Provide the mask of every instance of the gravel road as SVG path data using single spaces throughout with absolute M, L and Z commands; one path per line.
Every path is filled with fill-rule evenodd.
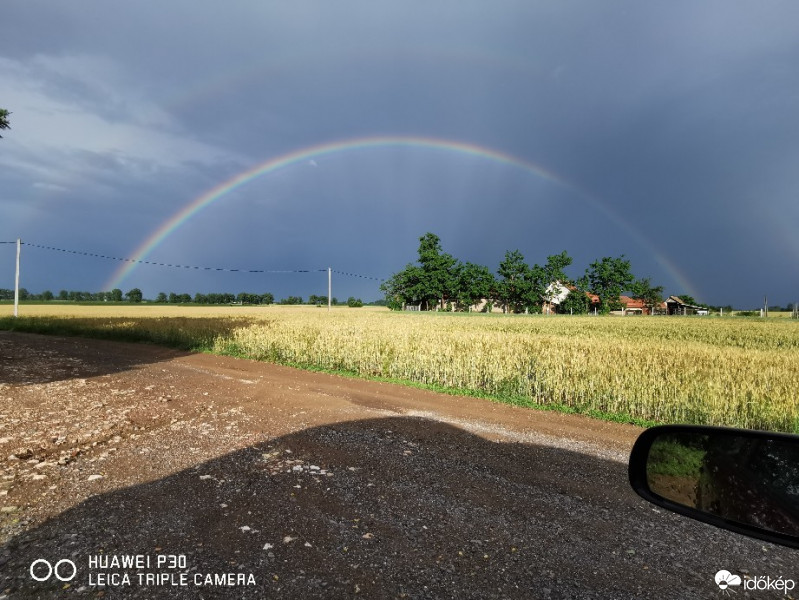
M 782 591 L 720 590 L 713 577 L 722 568 L 746 577 L 799 578 L 799 552 L 738 536 L 664 512 L 642 501 L 628 488 L 626 457 L 640 428 L 567 415 L 524 409 L 375 382 L 367 382 L 226 357 L 183 353 L 153 346 L 0 332 L 0 598 L 608 598 L 786 598 Z

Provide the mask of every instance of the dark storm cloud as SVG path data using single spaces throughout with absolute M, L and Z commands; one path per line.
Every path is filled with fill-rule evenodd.
M 462 141 L 507 152 L 552 171 L 574 187 L 548 182 L 525 171 L 462 156 L 389 148 L 316 158 L 316 167 L 286 169 L 237 189 L 175 231 L 153 254 L 166 261 L 220 265 L 332 266 L 351 272 L 385 277 L 415 258 L 417 238 L 427 230 L 440 234 L 448 252 L 495 268 L 506 249 L 520 248 L 532 262 L 565 249 L 575 256 L 575 276 L 594 258 L 626 252 L 637 272 L 665 285 L 667 293 L 696 292 L 707 302 L 756 306 L 764 292 L 782 304 L 796 299 L 798 247 L 791 234 L 799 227 L 796 160 L 799 156 L 799 4 L 781 1 L 758 7 L 723 2 L 650 4 L 636 2 L 278 3 L 129 2 L 10 2 L 0 25 L 0 76 L 5 83 L 0 105 L 12 111 L 12 128 L 0 145 L 0 183 L 7 198 L 0 207 L 0 238 L 25 236 L 60 246 L 87 244 L 113 255 L 128 256 L 165 220 L 206 191 L 266 159 L 328 141 L 376 135 L 406 134 Z M 48 269 L 43 255 L 29 289 L 68 287 L 100 288 L 118 265 L 86 260 L 68 271 Z M 152 295 L 174 283 L 187 291 L 212 291 L 213 278 L 140 266 L 126 282 Z M 242 281 L 242 288 L 269 284 L 276 294 L 319 293 L 314 283 Z M 354 295 L 377 297 L 375 283 L 344 280 Z M 220 275 L 219 287 L 236 289 L 237 280 Z

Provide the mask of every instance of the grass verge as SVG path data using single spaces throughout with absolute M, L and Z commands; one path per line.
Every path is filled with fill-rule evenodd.
M 157 323 L 142 324 L 135 319 L 121 317 L 103 318 L 40 317 L 0 317 L 0 330 L 73 337 L 82 337 L 134 343 L 150 343 L 188 351 L 210 353 L 238 358 L 253 359 L 249 355 L 230 346 L 224 351 L 215 350 L 215 340 L 230 333 L 234 328 L 248 326 L 253 320 L 246 318 L 234 318 L 223 320 L 213 317 L 182 318 L 178 317 L 168 317 L 148 319 Z M 572 414 L 579 414 L 600 420 L 646 427 L 657 426 L 658 422 L 634 417 L 623 413 L 614 413 L 592 409 L 583 409 L 558 403 L 540 403 L 524 396 L 509 394 L 491 394 L 480 390 L 450 387 L 395 378 L 364 375 L 348 370 L 327 368 L 312 364 L 282 361 L 278 364 L 308 371 L 330 374 L 349 378 L 389 383 L 450 395 L 474 397 L 526 408 Z

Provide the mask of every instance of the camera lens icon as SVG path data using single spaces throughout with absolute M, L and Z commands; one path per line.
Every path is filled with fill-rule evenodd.
M 30 566 L 29 571 L 31 578 L 40 582 L 48 581 L 53 575 L 58 581 L 68 582 L 75 578 L 77 571 L 75 563 L 68 559 L 61 559 L 53 565 L 47 560 L 41 558 L 35 560 Z

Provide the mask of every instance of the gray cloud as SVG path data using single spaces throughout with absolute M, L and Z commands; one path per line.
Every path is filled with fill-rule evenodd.
M 58 3 L 33 1 L 7 5 L 0 28 L 0 106 L 12 111 L 12 128 L 0 143 L 0 186 L 7 195 L 0 207 L 0 239 L 22 235 L 45 243 L 126 257 L 179 209 L 231 177 L 271 158 L 333 140 L 396 134 L 448 139 L 500 150 L 550 170 L 575 187 L 561 186 L 486 159 L 417 149 L 381 148 L 313 158 L 241 186 L 180 227 L 152 253 L 165 261 L 205 265 L 286 268 L 330 265 L 344 271 L 385 277 L 413 259 L 418 236 L 429 230 L 440 234 L 446 249 L 459 257 L 496 267 L 506 249 L 520 248 L 532 262 L 567 248 L 575 257 L 575 276 L 596 257 L 626 253 L 637 273 L 664 285 L 668 293 L 696 292 L 707 302 L 755 306 L 765 292 L 780 304 L 796 300 L 799 155 L 799 4 L 781 1 L 755 7 L 724 2 L 647 4 L 623 0 L 608 2 L 275 3 L 147 2 L 120 5 L 97 1 Z M 141 266 L 124 283 L 151 294 L 180 285 L 185 292 L 266 287 L 279 295 L 321 292 L 305 279 L 240 279 Z M 96 259 L 73 262 L 43 251 L 29 255 L 28 289 L 72 287 L 98 290 L 119 266 Z M 374 282 L 343 279 L 341 295 L 379 296 Z

